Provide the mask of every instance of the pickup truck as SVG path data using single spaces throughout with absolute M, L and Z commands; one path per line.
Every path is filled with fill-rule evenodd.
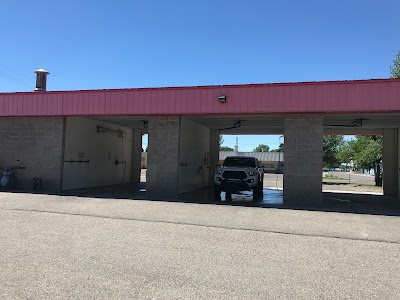
M 226 200 L 231 201 L 231 195 L 243 191 L 253 191 L 253 200 L 257 200 L 263 197 L 263 187 L 264 171 L 257 158 L 246 156 L 228 156 L 225 160 L 222 166 L 219 166 L 216 171 L 214 178 L 214 191 L 215 197 L 220 199 L 221 190 L 222 191 L 226 192 Z

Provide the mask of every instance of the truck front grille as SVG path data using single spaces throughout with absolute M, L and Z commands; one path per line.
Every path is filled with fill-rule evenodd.
M 247 176 L 246 172 L 242 171 L 224 171 L 222 175 L 223 178 L 228 179 L 246 179 L 247 177 Z

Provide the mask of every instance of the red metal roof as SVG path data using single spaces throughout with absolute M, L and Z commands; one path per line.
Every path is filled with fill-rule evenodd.
M 310 113 L 367 113 L 400 112 L 400 79 L 373 79 L 371 80 L 283 83 L 209 86 L 181 87 L 147 88 L 95 90 L 66 91 L 34 92 L 0 93 L 0 116 L 73 116 L 128 115 L 196 115 L 269 114 Z M 219 95 L 227 95 L 227 103 L 219 103 L 218 99 Z

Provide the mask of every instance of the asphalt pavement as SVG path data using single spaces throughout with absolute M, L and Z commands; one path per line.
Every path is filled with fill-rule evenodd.
M 400 218 L 396 217 L 253 207 L 132 200 L 99 199 L 64 196 L 0 193 L 0 299 L 397 299 L 400 292 Z
M 349 182 L 353 184 L 370 185 L 374 186 L 375 185 L 374 176 L 370 174 L 363 174 L 351 172 L 344 172 L 330 171 L 329 174 L 344 179 L 344 182 Z

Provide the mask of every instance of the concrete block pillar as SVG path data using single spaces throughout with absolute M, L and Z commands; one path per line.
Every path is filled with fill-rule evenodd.
M 218 130 L 211 130 L 210 135 L 210 153 L 209 174 L 209 186 L 213 188 L 214 182 L 214 176 L 219 160 L 219 143 L 220 131 Z
M 141 164 L 142 144 L 142 133 L 141 129 L 137 128 L 135 128 L 133 132 L 133 137 L 132 158 L 132 183 L 140 183 Z
M 148 155 L 147 172 L 146 189 L 147 197 L 151 198 L 168 199 L 173 199 L 178 197 L 179 163 L 180 133 L 180 116 L 155 116 L 148 119 Z
M 384 195 L 399 195 L 399 147 L 398 143 L 399 137 L 399 131 L 396 127 L 392 129 L 384 129 L 383 148 L 383 187 Z
M 284 185 L 283 200 L 285 204 L 309 203 L 318 204 L 322 203 L 322 179 L 323 157 L 323 115 L 303 114 L 301 115 L 285 115 L 284 120 L 285 157 L 284 174 Z

